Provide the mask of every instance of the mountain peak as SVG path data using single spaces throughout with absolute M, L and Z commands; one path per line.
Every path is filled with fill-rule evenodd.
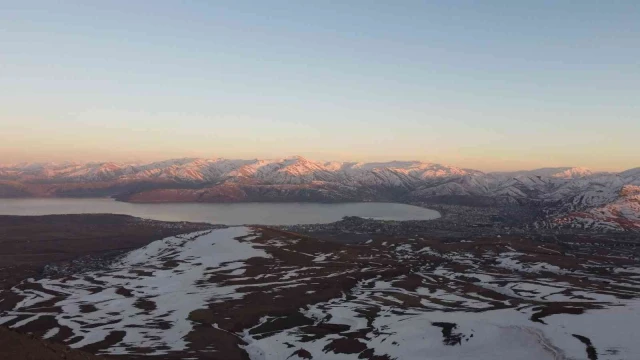
M 586 168 L 582 167 L 571 167 L 567 168 L 564 168 L 564 170 L 558 169 L 560 171 L 552 175 L 552 177 L 570 179 L 583 177 L 592 175 L 593 173 L 592 171 Z
M 495 172 L 491 174 L 500 176 L 519 177 L 525 177 L 532 176 L 562 179 L 572 179 L 590 176 L 594 174 L 591 170 L 581 167 L 549 167 L 547 168 L 541 168 L 532 170 L 528 170 L 508 172 Z
M 298 155 L 295 155 L 293 156 L 288 157 L 284 160 L 295 160 L 301 162 L 309 162 L 309 160 L 302 156 Z

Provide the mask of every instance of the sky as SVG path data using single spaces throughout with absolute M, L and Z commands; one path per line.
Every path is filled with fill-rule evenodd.
M 597 170 L 615 171 L 640 166 L 640 1 L 409 1 L 240 1 L 75 1 L 0 1 L 0 164 L 27 161 L 148 161 L 181 157 L 274 158 L 301 155 L 312 159 L 366 161 L 421 160 L 489 171 L 524 169 L 552 166 L 582 166 Z

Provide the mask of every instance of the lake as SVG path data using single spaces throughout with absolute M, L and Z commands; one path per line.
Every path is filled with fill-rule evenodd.
M 169 221 L 207 222 L 216 224 L 239 225 L 243 224 L 288 225 L 320 223 L 328 223 L 340 220 L 345 216 L 355 216 L 385 220 L 429 220 L 441 217 L 438 211 L 404 204 L 392 203 L 346 203 L 332 204 L 310 203 L 234 203 L 230 204 L 208 203 L 184 203 L 138 204 L 115 201 L 111 199 L 61 199 L 0 199 L 0 215 L 39 215 L 62 214 L 103 213 L 123 214 L 150 219 Z

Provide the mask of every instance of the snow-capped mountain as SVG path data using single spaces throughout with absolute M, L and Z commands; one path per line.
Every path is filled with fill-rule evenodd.
M 591 170 L 581 167 L 559 167 L 555 168 L 543 168 L 531 170 L 508 172 L 497 172 L 492 174 L 499 176 L 512 177 L 527 176 L 531 177 L 558 178 L 569 179 L 587 177 L 594 174 Z
M 566 226 L 600 230 L 612 230 L 616 231 L 625 230 L 640 230 L 640 186 L 634 185 L 624 185 L 616 197 L 608 201 L 601 202 L 600 206 L 596 206 L 579 212 L 572 212 L 554 219 L 554 223 L 561 226 Z
M 244 182 L 258 182 L 262 184 L 305 184 L 317 181 L 328 182 L 342 182 L 354 184 L 372 184 L 399 185 L 408 183 L 415 184 L 428 179 L 457 177 L 480 172 L 436 164 L 417 162 L 362 163 L 317 162 L 297 156 L 283 159 L 267 160 L 241 160 L 188 158 L 169 160 L 140 165 L 120 164 L 111 162 L 79 164 L 73 163 L 26 163 L 0 168 L 0 178 L 30 182 L 34 181 L 51 183 L 62 182 L 119 181 L 149 181 L 160 180 L 176 182 L 205 183 L 216 183 L 221 181 Z
M 574 167 L 546 168 L 525 171 L 485 173 L 480 171 L 417 161 L 400 161 L 365 163 L 351 162 L 318 162 L 295 156 L 282 159 L 254 159 L 250 160 L 187 158 L 168 160 L 144 164 L 114 163 L 25 163 L 0 167 L 0 197 L 51 196 L 111 196 L 124 201 L 155 202 L 178 201 L 217 202 L 256 201 L 387 201 L 420 202 L 448 201 L 452 198 L 487 199 L 500 204 L 533 204 L 543 208 L 550 219 L 563 219 L 547 223 L 567 225 L 567 221 L 575 221 L 577 226 L 584 224 L 583 217 L 597 220 L 619 218 L 618 227 L 637 221 L 635 198 L 627 196 L 632 186 L 640 186 L 640 167 L 618 173 L 593 172 L 587 169 Z
M 481 172 L 436 164 L 413 161 L 407 162 L 397 161 L 382 163 L 328 162 L 312 161 L 299 156 L 280 159 L 256 159 L 250 160 L 186 158 L 168 160 L 144 164 L 94 163 L 29 163 L 0 167 L 0 181 L 4 181 L 1 197 L 33 195 L 31 196 L 113 196 L 123 200 L 138 201 L 284 201 L 304 200 L 311 201 L 341 201 L 398 200 L 412 191 L 426 184 L 434 184 L 470 175 L 482 175 Z

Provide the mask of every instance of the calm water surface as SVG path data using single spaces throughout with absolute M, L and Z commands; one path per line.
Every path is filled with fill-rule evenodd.
M 124 214 L 144 218 L 168 221 L 187 221 L 234 225 L 244 224 L 287 225 L 335 222 L 345 216 L 356 216 L 386 220 L 429 220 L 441 217 L 437 211 L 404 204 L 390 203 L 353 203 L 331 204 L 305 203 L 240 203 L 228 204 L 180 203 L 158 204 L 134 204 L 102 199 L 0 199 L 0 215 L 38 215 L 61 214 L 102 213 Z

